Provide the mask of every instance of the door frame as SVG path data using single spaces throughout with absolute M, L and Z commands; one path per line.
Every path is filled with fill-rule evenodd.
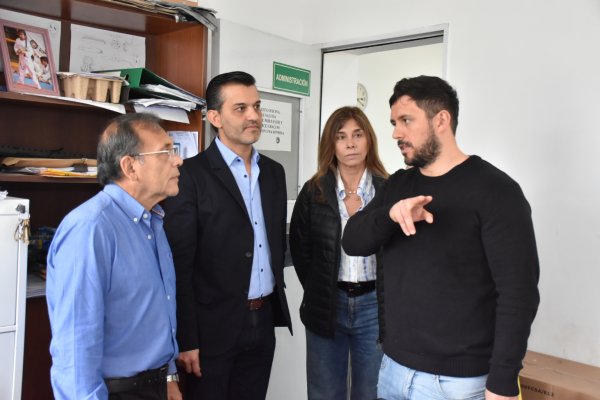
M 443 57 L 442 64 L 443 78 L 447 79 L 449 23 L 441 24 L 408 30 L 386 35 L 380 35 L 357 40 L 349 40 L 324 44 L 321 48 L 321 71 L 319 117 L 319 138 L 320 140 L 322 129 L 322 114 L 325 56 L 329 53 L 353 50 L 367 50 L 374 47 L 380 47 L 383 51 L 392 47 L 399 49 L 405 47 L 410 47 L 414 46 L 416 41 L 421 42 L 417 45 L 425 45 L 433 43 L 440 43 L 440 36 L 443 49 Z

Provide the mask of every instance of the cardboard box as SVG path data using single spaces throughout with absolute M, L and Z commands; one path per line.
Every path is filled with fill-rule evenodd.
M 524 367 L 520 374 L 521 391 L 523 400 L 600 400 L 600 368 L 532 351 L 528 351 L 523 362 Z
M 119 103 L 122 84 L 124 80 L 117 78 L 95 77 L 88 74 L 67 73 L 59 72 L 58 75 L 61 85 L 61 91 L 64 96 L 84 100 L 91 100 L 103 102 Z

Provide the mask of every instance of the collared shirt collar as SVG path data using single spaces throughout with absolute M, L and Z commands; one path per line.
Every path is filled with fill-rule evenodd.
M 231 167 L 236 159 L 241 159 L 240 157 L 224 144 L 222 143 L 218 137 L 215 138 L 215 142 L 226 164 Z M 251 158 L 257 165 L 260 158 L 260 155 L 253 146 Z
M 143 217 L 147 210 L 133 197 L 121 187 L 117 184 L 111 183 L 104 187 L 103 191 L 112 198 L 115 202 L 129 217 L 134 223 L 138 223 Z M 161 206 L 157 204 L 152 208 L 151 212 L 162 219 L 164 216 L 164 211 Z
M 372 185 L 372 176 L 369 170 L 365 168 L 358 185 L 357 190 L 357 195 L 364 199 L 365 194 L 369 193 L 370 188 Z M 343 200 L 346 196 L 346 191 L 340 174 L 339 169 L 336 169 L 336 191 L 338 198 Z

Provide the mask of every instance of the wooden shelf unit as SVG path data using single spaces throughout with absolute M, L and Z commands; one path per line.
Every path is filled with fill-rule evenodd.
M 145 11 L 100 0 L 0 0 L 0 8 L 61 21 L 61 39 L 60 54 L 54 56 L 59 58 L 59 70 L 68 72 L 72 23 L 146 37 L 146 67 L 175 84 L 203 97 L 206 83 L 207 49 L 207 28 L 199 23 L 177 22 L 174 17 Z M 95 158 L 98 135 L 107 122 L 118 114 L 108 110 L 63 100 L 10 92 L 0 92 L 0 143 L 11 145 L 50 150 L 60 149 L 89 158 Z M 39 184 L 54 186 L 57 192 L 64 190 L 66 180 L 5 174 L 0 174 L 0 185 L 8 189 L 10 194 L 29 198 L 30 187 Z M 202 111 L 193 111 L 189 113 L 190 125 L 166 121 L 164 126 L 169 130 L 186 130 L 199 132 L 199 148 L 204 149 Z M 52 202 L 52 198 L 37 199 L 32 197 L 31 209 L 34 214 L 44 209 L 45 204 Z M 68 180 L 86 193 L 90 192 L 90 180 Z M 66 202 L 65 212 L 77 205 L 73 202 Z M 34 216 L 32 222 L 33 228 L 40 226 Z M 37 191 L 32 189 L 32 196 Z M 54 224 L 60 223 L 60 218 Z
M 204 97 L 206 81 L 208 31 L 206 27 L 198 23 L 178 22 L 172 17 L 140 10 L 100 0 L 0 0 L 0 9 L 3 9 L 61 21 L 61 36 L 60 53 L 53 56 L 59 60 L 59 71 L 69 71 L 71 31 L 71 24 L 82 25 L 146 37 L 146 68 L 194 94 Z M 0 92 L 0 144 L 52 150 L 60 149 L 89 158 L 95 158 L 98 137 L 106 123 L 118 114 L 105 109 L 66 101 L 16 93 Z M 11 174 L 0 174 L 0 186 L 9 191 L 9 195 L 30 199 L 31 223 L 33 231 L 42 226 L 58 226 L 64 215 L 99 191 L 101 187 L 90 179 L 60 179 Z M 49 371 L 51 362 L 48 350 L 50 337 L 45 301 L 28 300 L 22 399 L 52 399 Z M 166 130 L 198 131 L 199 148 L 204 149 L 202 111 L 193 111 L 189 113 L 190 125 L 165 121 Z

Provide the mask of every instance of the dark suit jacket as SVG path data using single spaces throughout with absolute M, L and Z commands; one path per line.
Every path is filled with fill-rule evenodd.
M 177 283 L 177 336 L 180 352 L 200 348 L 200 356 L 222 354 L 233 346 L 240 333 L 244 319 L 248 312 L 246 305 L 251 273 L 254 239 L 253 229 L 243 199 L 233 176 L 214 142 L 205 151 L 192 158 L 186 159 L 180 169 L 179 194 L 165 201 L 165 229 L 173 252 Z M 285 285 L 283 271 L 286 242 L 286 227 L 287 197 L 284 170 L 280 164 L 261 154 L 258 165 L 260 169 L 259 182 L 268 240 L 271 252 L 272 268 L 276 284 L 273 294 L 274 321 L 276 326 L 287 326 L 291 330 L 291 321 L 284 289 Z

